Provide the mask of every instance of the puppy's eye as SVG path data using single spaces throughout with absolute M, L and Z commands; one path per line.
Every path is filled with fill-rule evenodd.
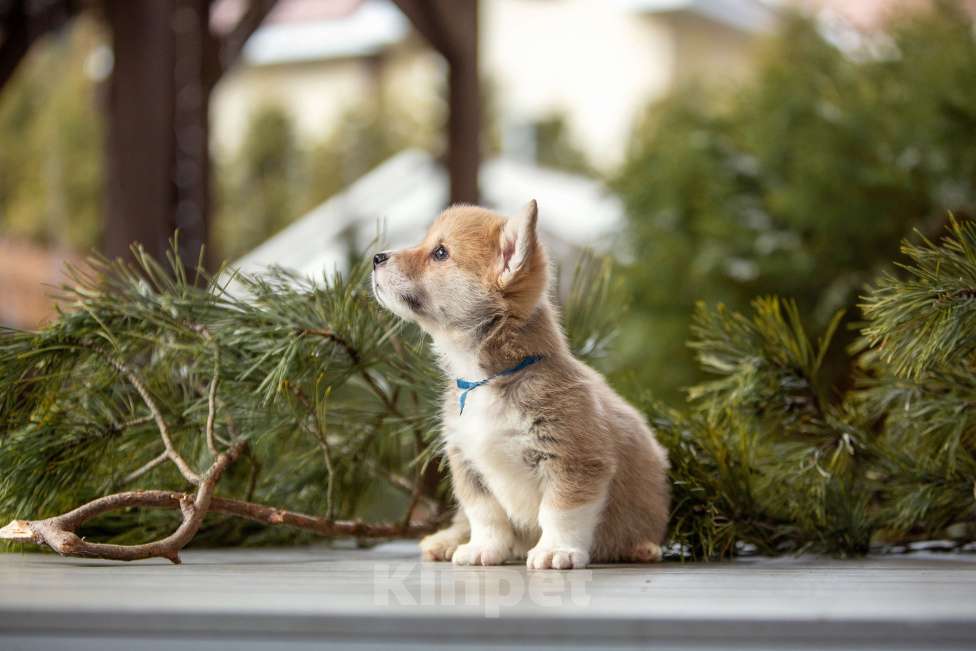
M 447 249 L 442 245 L 440 245 L 432 251 L 431 256 L 434 260 L 438 261 L 442 261 L 446 260 L 449 256 Z

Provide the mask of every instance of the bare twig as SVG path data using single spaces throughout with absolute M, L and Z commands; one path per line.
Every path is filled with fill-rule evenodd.
M 109 358 L 108 363 L 113 366 L 116 370 L 126 376 L 130 382 L 136 389 L 151 412 L 159 430 L 168 458 L 175 464 L 182 474 L 190 483 L 198 486 L 201 482 L 201 478 L 182 457 L 174 447 L 167 425 L 160 410 L 144 385 L 135 373 L 125 364 L 116 360 Z
M 208 414 L 206 424 L 206 439 L 208 448 L 214 458 L 219 454 L 214 433 L 214 423 L 216 408 L 217 388 L 219 381 L 220 357 L 220 350 L 206 326 L 198 325 L 193 327 L 207 342 L 213 345 L 214 351 L 213 373 L 208 392 Z
M 405 514 L 401 522 L 401 528 L 407 529 L 412 521 L 413 514 L 421 498 L 421 487 L 419 479 L 411 494 L 411 500 L 405 512 Z
M 331 341 L 343 349 L 348 355 L 354 366 L 361 366 L 361 356 L 358 350 L 351 345 L 342 337 L 330 329 L 303 329 L 302 334 L 319 336 Z M 375 379 L 366 368 L 359 368 L 360 374 L 377 397 L 381 400 L 388 411 L 399 418 L 405 420 L 404 416 L 391 398 L 379 385 Z
M 216 395 L 219 378 L 219 357 L 216 357 L 217 353 L 215 353 L 214 372 L 209 388 L 208 403 L 208 413 L 206 425 L 206 437 L 208 449 L 215 458 L 219 453 L 214 434 L 214 423 L 216 407 Z
M 151 415 L 135 418 L 118 424 L 114 426 L 114 429 L 120 432 L 130 428 L 140 426 L 153 421 L 155 416 Z
M 253 452 L 250 446 L 249 446 L 246 451 L 251 470 L 248 480 L 248 484 L 245 498 L 248 502 L 252 499 L 255 489 L 256 489 L 258 477 L 262 467 Z
M 413 513 L 421 497 L 423 486 L 422 468 L 417 468 L 411 492 L 411 500 L 406 510 L 402 524 L 405 527 L 409 525 L 412 519 Z M 414 429 L 414 434 L 416 455 L 418 459 L 424 450 L 424 445 L 423 438 L 418 430 Z
M 361 538 L 381 538 L 402 537 L 413 538 L 425 535 L 436 529 L 437 523 L 433 522 L 418 523 L 405 528 L 396 523 L 368 523 L 360 521 L 338 520 L 308 515 L 250 502 L 217 498 L 213 500 L 211 507 L 212 511 L 244 518 L 270 525 L 282 525 L 294 527 L 330 537 L 347 536 Z
M 369 471 L 385 480 L 393 487 L 408 495 L 413 495 L 417 483 L 404 476 L 395 472 L 385 470 L 381 468 L 374 461 L 366 460 L 364 464 L 368 467 Z M 436 506 L 438 502 L 429 496 L 421 494 L 420 500 L 432 508 Z
M 169 454 L 165 451 L 159 455 L 126 476 L 122 481 L 123 484 L 127 484 L 132 482 L 146 474 L 153 469 L 169 459 Z
M 361 361 L 361 357 L 358 351 L 352 346 L 341 336 L 330 329 L 313 329 L 307 328 L 300 330 L 300 334 L 318 336 L 329 340 L 341 347 L 347 353 L 354 365 L 359 365 Z
M 218 38 L 218 47 L 213 48 L 208 55 L 205 68 L 207 84 L 211 90 L 219 80 L 236 62 L 239 57 L 246 41 L 255 31 L 275 6 L 278 0 L 251 0 L 243 14 L 228 33 Z
M 179 552 L 196 534 L 211 505 L 215 488 L 224 471 L 241 453 L 247 441 L 239 441 L 227 451 L 219 455 L 200 482 L 195 495 L 186 493 L 168 493 L 164 491 L 134 491 L 98 498 L 65 514 L 38 521 L 14 521 L 0 531 L 0 539 L 46 544 L 61 555 L 129 561 L 156 557 L 165 558 L 176 564 L 180 563 Z M 183 515 L 183 522 L 172 534 L 160 540 L 137 545 L 121 545 L 89 542 L 76 535 L 75 530 L 85 522 L 106 512 L 134 506 L 179 508 Z
M 326 517 L 330 518 L 334 517 L 334 501 L 333 497 L 334 479 L 334 469 L 331 451 L 324 427 L 319 416 L 318 411 L 309 401 L 300 387 L 295 387 L 294 393 L 304 408 L 310 415 L 314 424 L 314 431 L 320 447 L 322 451 L 328 474 L 327 483 L 326 506 Z

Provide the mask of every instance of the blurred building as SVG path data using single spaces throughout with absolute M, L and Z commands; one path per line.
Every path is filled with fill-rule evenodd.
M 418 150 L 406 150 L 396 155 L 272 237 L 235 263 L 233 268 L 250 273 L 259 273 L 271 265 L 283 266 L 308 277 L 319 278 L 323 272 L 344 271 L 351 260 L 360 258 L 370 245 L 397 248 L 415 245 L 431 220 L 448 203 L 448 180 L 446 170 L 429 153 Z M 541 168 L 533 164 L 504 158 L 490 158 L 481 165 L 479 179 L 483 203 L 508 214 L 516 214 L 530 198 L 539 202 L 539 227 L 551 256 L 563 272 L 572 273 L 579 253 L 585 249 L 608 252 L 619 238 L 624 224 L 624 209 L 619 199 L 607 193 L 599 182 L 579 175 Z
M 772 26 L 773 12 L 760 0 L 482 0 L 480 10 L 480 65 L 487 96 L 507 154 L 532 158 L 535 125 L 555 114 L 564 117 L 572 137 L 597 167 L 608 170 L 622 159 L 633 122 L 649 101 L 665 96 L 678 85 L 700 79 L 713 81 L 735 79 L 748 69 L 753 38 Z M 223 79 L 215 94 L 212 113 L 214 143 L 218 152 L 230 152 L 237 148 L 252 110 L 265 103 L 279 103 L 291 112 L 300 136 L 312 141 L 326 137 L 343 113 L 366 97 L 396 103 L 398 110 L 415 114 L 418 123 L 443 113 L 443 61 L 411 28 L 410 23 L 390 0 L 279 0 L 279 5 L 246 45 L 241 66 Z M 215 19 L 233 15 L 237 0 L 224 0 Z

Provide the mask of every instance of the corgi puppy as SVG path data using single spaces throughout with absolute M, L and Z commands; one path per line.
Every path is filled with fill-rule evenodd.
M 602 376 L 572 356 L 549 294 L 549 262 L 537 231 L 537 204 L 532 200 L 520 215 L 509 219 L 477 206 L 457 205 L 441 213 L 417 247 L 378 253 L 373 258 L 372 288 L 379 303 L 400 317 L 418 324 L 428 334 L 449 382 L 443 402 L 443 444 L 460 508 L 451 526 L 421 541 L 423 558 L 465 565 L 496 565 L 523 558 L 531 569 L 580 569 L 592 562 L 648 562 L 660 560 L 669 511 L 668 461 L 666 452 L 656 440 L 643 416 L 610 388 Z

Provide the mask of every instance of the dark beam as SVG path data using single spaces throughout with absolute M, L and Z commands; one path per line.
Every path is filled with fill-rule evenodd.
M 250 37 L 260 26 L 277 4 L 277 0 L 250 0 L 248 8 L 231 31 L 225 35 L 215 37 L 216 45 L 208 54 L 207 71 L 208 82 L 212 90 L 221 77 L 238 61 L 245 44 Z
M 394 0 L 418 31 L 446 60 L 449 65 L 448 81 L 449 89 L 449 102 L 447 163 L 450 179 L 450 203 L 477 203 L 479 198 L 478 177 L 480 158 L 481 106 L 478 60 L 478 0 Z
M 239 57 L 243 44 L 273 8 L 275 0 L 253 0 L 239 22 L 227 36 L 217 37 L 210 27 L 211 0 L 104 0 L 104 13 L 111 32 L 115 62 L 107 94 L 108 121 L 107 136 L 107 215 L 103 247 L 110 257 L 127 257 L 130 244 L 137 241 L 159 259 L 166 253 L 172 232 L 179 230 L 179 254 L 185 265 L 195 265 L 201 245 L 208 244 L 212 196 L 211 166 L 209 156 L 209 106 L 213 88 L 229 65 Z
M 409 20 L 420 35 L 436 50 L 446 59 L 450 58 L 453 48 L 449 35 L 437 14 L 438 8 L 429 0 L 394 0 L 395 3 Z
M 480 163 L 481 107 L 481 94 L 478 55 L 478 0 L 438 0 L 437 4 L 441 6 L 440 14 L 444 19 L 452 49 L 449 73 L 449 102 L 447 162 L 450 173 L 450 197 L 452 203 L 478 203 L 480 197 L 478 182 Z
M 107 207 L 103 245 L 104 252 L 111 257 L 128 257 L 129 244 L 139 241 L 156 259 L 163 259 L 175 225 L 173 214 L 175 196 L 173 178 L 174 41 L 170 27 L 173 20 L 173 5 L 171 1 L 134 2 L 130 0 L 105 0 L 104 15 L 111 34 L 114 63 L 105 94 L 107 114 L 106 201 Z
M 0 90 L 9 81 L 34 42 L 47 33 L 61 28 L 79 11 L 79 3 L 74 0 L 0 0 L 0 16 L 3 38 L 0 42 Z
M 209 242 L 211 204 L 211 168 L 209 154 L 209 109 L 212 84 L 207 71 L 207 53 L 217 46 L 210 28 L 210 0 L 175 0 L 175 20 L 171 27 L 174 53 L 172 73 L 173 83 L 172 170 L 170 174 L 173 184 L 172 222 L 174 229 L 179 231 L 179 253 L 185 264 L 196 264 L 200 249 Z M 212 267 L 213 260 L 208 255 L 207 266 Z
M 18 65 L 25 55 L 30 46 L 25 7 L 23 2 L 17 2 L 10 8 L 8 13 L 3 16 L 3 28 L 4 38 L 0 47 L 0 89 L 4 86 L 12 76 Z

